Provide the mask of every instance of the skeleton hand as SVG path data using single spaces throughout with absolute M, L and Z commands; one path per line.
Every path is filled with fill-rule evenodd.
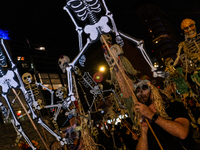
M 84 66 L 85 61 L 86 63 L 86 59 L 85 55 L 82 55 L 80 59 L 79 58 L 79 63 L 83 68 Z
M 163 71 L 155 71 L 157 72 L 153 72 L 153 77 L 156 77 L 154 78 L 159 77 L 165 78 L 167 75 L 167 73 Z
M 122 48 L 124 44 L 123 38 L 122 40 L 121 36 L 118 35 L 115 39 L 117 44 L 121 46 Z

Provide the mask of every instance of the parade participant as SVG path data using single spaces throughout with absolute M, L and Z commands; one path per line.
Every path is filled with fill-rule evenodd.
M 137 145 L 136 150 L 158 150 L 162 149 L 169 150 L 196 150 L 196 144 L 194 140 L 190 131 L 190 124 L 189 117 L 182 103 L 174 102 L 169 104 L 165 104 L 162 99 L 157 88 L 156 88 L 147 81 L 140 81 L 136 86 L 136 96 L 138 97 L 138 101 L 135 105 L 136 110 L 143 116 L 141 117 L 148 119 L 151 126 L 161 145 L 161 148 L 158 144 L 155 137 L 149 129 L 147 122 L 143 119 L 142 119 L 140 129 L 140 137 Z

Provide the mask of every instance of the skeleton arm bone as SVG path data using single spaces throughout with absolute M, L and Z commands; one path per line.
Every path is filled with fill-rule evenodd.
M 118 44 L 122 47 L 124 44 L 123 40 L 120 35 L 118 31 L 114 20 L 113 15 L 108 9 L 106 5 L 105 0 L 102 0 L 103 5 L 106 12 L 106 14 L 105 14 L 111 21 L 113 29 L 111 30 L 115 33 L 116 39 L 117 44 Z
M 78 25 L 73 17 L 71 13 L 67 7 L 68 6 L 64 6 L 63 9 L 66 10 L 69 15 L 75 26 L 75 30 L 77 31 L 78 35 L 79 47 L 79 51 L 81 51 L 83 47 L 82 39 L 82 35 L 83 31 L 82 27 L 78 26 Z M 83 59 L 85 59 L 85 55 L 82 55 L 80 59 L 79 58 L 79 62 L 80 64 L 80 65 L 84 67 L 84 64 L 85 60 Z M 84 61 L 83 62 L 83 63 L 80 63 L 81 61 L 80 60 Z
M 88 37 L 87 40 L 87 42 L 83 48 L 72 62 L 68 64 L 68 66 L 66 68 L 68 81 L 68 85 L 69 91 L 68 96 L 71 97 L 71 101 L 75 101 L 75 99 L 72 87 L 73 87 L 72 82 L 73 78 L 72 80 L 72 67 L 73 69 L 75 65 L 79 59 L 84 53 L 87 49 L 91 43 L 91 41 Z
M 166 74 L 165 76 L 165 72 L 161 71 L 155 71 L 157 70 L 153 65 L 150 58 L 146 52 L 144 48 L 144 42 L 143 40 L 139 40 L 119 31 L 120 35 L 129 40 L 137 44 L 137 48 L 140 50 L 144 58 L 149 65 L 151 69 L 152 73 L 153 71 L 153 76 L 156 77 L 160 77 L 165 78 Z
M 183 42 L 181 42 L 178 47 L 177 57 L 175 61 L 174 62 L 173 66 L 176 66 L 180 58 L 180 54 L 183 47 Z
M 54 101 L 53 97 L 54 91 L 53 91 L 40 83 L 36 82 L 35 83 L 37 86 L 41 86 L 47 90 L 51 93 L 51 105 L 55 104 L 54 103 Z
M 137 44 L 137 47 L 141 52 L 146 61 L 149 65 L 151 67 L 151 71 L 154 72 L 157 70 L 153 65 L 150 59 L 150 58 L 146 52 L 144 48 L 144 41 L 143 40 L 139 40 L 130 36 L 126 34 L 121 32 L 122 31 L 119 31 L 120 35 L 125 38 Z
M 66 5 L 65 7 L 64 5 L 63 9 L 66 10 L 74 24 L 77 32 L 78 32 L 79 44 L 79 51 L 81 51 L 82 47 L 82 33 L 83 31 L 82 27 L 78 26 L 78 25 L 72 15 Z

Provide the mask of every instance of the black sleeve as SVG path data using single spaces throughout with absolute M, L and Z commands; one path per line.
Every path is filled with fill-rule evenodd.
M 190 119 L 188 115 L 187 111 L 184 106 L 183 103 L 181 103 L 176 101 L 174 102 L 168 105 L 170 106 L 166 109 L 166 111 L 170 118 L 171 116 L 173 121 L 174 120 L 177 118 L 187 118 L 189 121 Z

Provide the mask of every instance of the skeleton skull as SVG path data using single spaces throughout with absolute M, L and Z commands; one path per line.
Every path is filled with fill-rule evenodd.
M 75 73 L 80 76 L 81 76 L 81 71 L 76 65 L 74 68 Z
M 64 74 L 66 72 L 66 68 L 68 63 L 70 62 L 70 58 L 69 57 L 65 55 L 62 55 L 59 57 L 58 64 Z
M 22 79 L 25 84 L 30 84 L 32 81 L 32 75 L 29 73 L 25 73 L 22 75 Z
M 187 18 L 183 20 L 181 24 L 181 29 L 184 30 L 185 36 L 187 38 L 193 38 L 197 35 L 195 23 L 192 19 Z
M 60 99 L 66 98 L 67 96 L 67 91 L 65 87 L 59 87 L 56 92 L 55 95 L 56 93 L 56 97 L 58 97 Z

